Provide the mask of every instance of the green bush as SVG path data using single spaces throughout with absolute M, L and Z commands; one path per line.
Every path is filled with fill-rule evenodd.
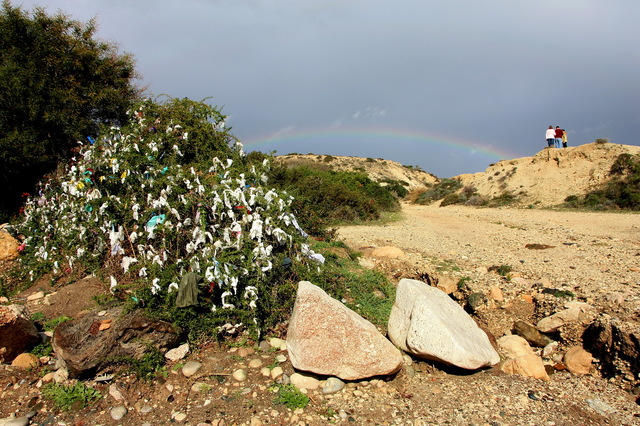
M 151 379 L 155 377 L 159 371 L 163 368 L 165 361 L 163 354 L 155 347 L 149 346 L 145 351 L 143 357 L 139 359 L 131 357 L 125 357 L 113 358 L 112 361 L 114 364 L 118 364 L 126 366 L 128 370 L 135 374 L 139 377 L 145 379 Z
M 161 103 L 155 100 L 143 101 L 130 111 L 130 120 L 123 128 L 109 127 L 91 144 L 80 146 L 76 159 L 57 179 L 43 182 L 38 195 L 27 199 L 17 231 L 26 236 L 20 262 L 21 270 L 30 281 L 47 272 L 58 278 L 82 272 L 94 272 L 110 283 L 113 296 L 130 298 L 130 308 L 144 308 L 149 316 L 165 319 L 186 330 L 190 341 L 224 334 L 226 325 L 258 335 L 289 317 L 299 280 L 310 280 L 335 297 L 344 297 L 350 306 L 375 323 L 385 325 L 393 300 L 393 286 L 380 274 L 369 271 L 362 272 L 351 254 L 346 260 L 331 254 L 333 233 L 327 226 L 340 220 L 365 220 L 377 218 L 381 211 L 399 210 L 398 199 L 388 190 L 361 173 L 324 171 L 305 167 L 272 166 L 271 156 L 259 153 L 244 155 L 241 144 L 224 127 L 224 116 L 214 108 L 193 101 L 168 99 Z M 181 278 L 190 270 L 203 277 L 196 305 L 184 308 L 174 306 Z M 315 250 L 328 250 L 321 270 Z M 154 360 L 144 360 L 143 365 L 132 365 L 143 373 Z M 307 232 L 328 241 L 322 244 L 308 238 Z
M 447 194 L 442 200 L 440 204 L 441 207 L 454 204 L 460 204 L 463 197 L 460 195 L 456 193 L 450 193 L 452 194 Z
M 452 178 L 446 178 L 441 180 L 419 196 L 416 201 L 417 204 L 429 204 L 435 201 L 443 199 L 444 197 L 457 191 L 462 188 L 462 184 L 459 180 Z
M 264 320 L 267 293 L 279 288 L 280 275 L 274 272 L 286 257 L 302 269 L 317 265 L 305 243 L 306 235 L 293 214 L 291 195 L 266 186 L 270 162 L 248 164 L 243 156 L 242 147 L 224 128 L 224 116 L 212 107 L 187 100 L 169 100 L 160 104 L 148 99 L 131 110 L 129 123 L 122 128 L 109 128 L 91 144 L 83 145 L 72 163 L 58 181 L 43 182 L 39 194 L 26 200 L 22 222 L 15 227 L 26 236 L 21 265 L 27 276 L 33 281 L 39 274 L 50 273 L 57 277 L 71 274 L 78 269 L 93 271 L 107 277 L 114 291 L 124 285 L 137 287 L 144 296 L 145 303 L 164 309 L 175 299 L 181 277 L 190 270 L 202 276 L 211 290 L 206 301 L 213 316 L 243 323 L 248 327 L 260 329 Z
M 383 185 L 385 189 L 396 195 L 397 197 L 402 198 L 406 197 L 409 193 L 409 190 L 407 188 L 409 184 L 407 182 L 398 180 L 388 179 L 384 179 L 379 182 Z
M 379 219 L 381 211 L 397 211 L 400 207 L 397 198 L 386 188 L 378 183 L 371 180 L 365 173 L 355 172 L 341 172 L 321 170 L 314 167 L 304 166 L 289 168 L 282 166 L 272 168 L 269 174 L 269 182 L 277 188 L 286 192 L 294 197 L 293 209 L 300 221 L 312 235 L 317 231 L 337 223 L 347 221 L 365 221 Z
M 492 207 L 496 207 L 508 205 L 513 204 L 518 198 L 511 192 L 504 191 L 499 195 L 493 198 L 488 201 L 488 205 Z
M 45 322 L 44 325 L 45 330 L 51 331 L 55 329 L 58 325 L 64 322 L 70 321 L 72 318 L 65 316 L 60 316 Z

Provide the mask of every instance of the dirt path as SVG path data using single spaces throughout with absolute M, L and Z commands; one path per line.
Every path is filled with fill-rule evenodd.
M 578 291 L 585 297 L 596 297 L 613 292 L 619 292 L 629 296 L 637 302 L 640 288 L 640 216 L 636 214 L 557 211 L 533 209 L 481 209 L 463 206 L 422 206 L 405 204 L 402 208 L 403 217 L 400 221 L 379 226 L 348 226 L 339 229 L 339 235 L 349 245 L 356 248 L 367 246 L 396 246 L 406 251 L 415 259 L 422 258 L 424 262 L 444 259 L 454 262 L 464 270 L 495 265 L 508 265 L 530 279 L 548 278 L 555 285 Z

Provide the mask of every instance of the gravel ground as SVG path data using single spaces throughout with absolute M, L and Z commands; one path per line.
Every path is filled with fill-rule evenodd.
M 294 425 L 355 424 L 390 425 L 640 425 L 640 407 L 618 378 L 604 379 L 597 370 L 592 375 L 576 376 L 565 370 L 556 371 L 548 382 L 504 373 L 497 368 L 474 372 L 455 370 L 425 361 L 407 358 L 407 366 L 396 376 L 351 383 L 338 393 L 325 395 L 319 390 L 308 391 L 312 402 L 303 409 L 294 410 L 274 403 L 273 380 L 248 366 L 250 358 L 259 358 L 264 366 L 274 364 L 276 356 L 287 352 L 259 349 L 248 357 L 238 356 L 238 348 L 213 345 L 195 349 L 183 362 L 196 361 L 202 363 L 202 374 L 187 378 L 181 373 L 178 365 L 169 364 L 167 378 L 145 381 L 129 376 L 116 376 L 111 383 L 89 383 L 104 395 L 97 403 L 83 409 L 61 412 L 39 394 L 47 367 L 23 372 L 9 366 L 0 366 L 0 416 L 34 414 L 30 424 L 55 425 L 157 425 L 175 423 L 190 425 Z M 626 318 L 639 318 L 640 240 L 638 215 L 631 214 L 561 212 L 548 210 L 480 209 L 458 206 L 447 207 L 403 205 L 403 220 L 383 225 L 341 227 L 338 234 L 349 245 L 364 252 L 373 247 L 392 246 L 402 248 L 407 255 L 402 259 L 386 263 L 369 258 L 364 259 L 371 265 L 383 266 L 397 279 L 416 271 L 470 278 L 468 285 L 472 291 L 487 291 L 491 287 L 500 287 L 505 299 L 501 306 L 488 307 L 479 318 L 499 338 L 520 317 L 531 319 L 534 312 L 533 304 L 522 304 L 522 295 L 535 293 L 537 283 L 574 292 L 579 300 L 586 301 L 599 309 L 618 312 Z M 493 265 L 511 265 L 514 279 L 508 280 L 489 270 Z M 242 368 L 247 371 L 247 378 L 238 382 L 230 374 Z M 113 420 L 115 407 L 126 407 L 122 420 Z M 279 364 L 287 376 L 294 373 L 289 360 Z M 114 387 L 122 393 L 122 399 L 115 399 L 109 390 Z M 537 249 L 526 249 L 527 244 L 538 244 Z M 223 375 L 203 374 L 212 370 Z
M 453 275 L 455 279 L 468 276 L 470 291 L 486 292 L 492 287 L 500 288 L 505 298 L 503 306 L 516 305 L 515 313 L 504 309 L 487 310 L 480 315 L 497 339 L 509 330 L 515 317 L 526 314 L 519 303 L 523 294 L 535 294 L 536 284 L 573 292 L 579 300 L 588 302 L 600 311 L 617 314 L 626 320 L 638 320 L 640 312 L 640 224 L 637 214 L 556 211 L 537 209 L 483 209 L 461 206 L 423 206 L 404 204 L 402 220 L 381 226 L 348 226 L 339 229 L 339 236 L 351 247 L 361 249 L 386 246 L 398 247 L 405 251 L 408 264 L 416 271 L 437 271 L 436 275 Z M 550 382 L 505 375 L 494 369 L 471 375 L 447 374 L 418 374 L 407 383 L 407 393 L 414 395 L 410 402 L 405 402 L 404 416 L 418 418 L 429 424 L 640 424 L 640 407 L 634 403 L 635 397 L 620 388 L 631 385 L 616 379 L 605 379 L 596 374 L 580 378 L 566 371 L 556 372 Z M 513 276 L 522 278 L 507 280 L 487 270 L 496 265 L 511 265 Z M 521 318 L 531 320 L 552 312 L 538 312 L 538 317 Z M 393 263 L 384 265 L 388 271 L 393 268 Z

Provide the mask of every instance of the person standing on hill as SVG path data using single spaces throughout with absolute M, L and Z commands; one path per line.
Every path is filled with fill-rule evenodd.
M 563 148 L 566 148 L 568 143 L 568 137 L 567 133 L 565 129 L 562 129 L 563 134 L 562 135 L 562 144 Z
M 552 147 L 554 143 L 555 135 L 555 131 L 554 131 L 552 126 L 550 125 L 546 132 L 546 137 L 545 135 L 548 145 L 548 147 Z
M 556 126 L 555 131 L 554 147 L 557 148 L 561 148 L 561 143 L 562 139 L 563 131 L 559 126 Z

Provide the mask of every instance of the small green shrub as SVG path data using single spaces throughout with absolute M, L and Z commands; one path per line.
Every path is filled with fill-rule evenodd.
M 113 363 L 127 366 L 130 371 L 139 377 L 145 379 L 151 379 L 157 376 L 158 374 L 164 367 L 165 360 L 163 356 L 157 348 L 152 346 L 148 346 L 143 357 L 139 359 L 131 357 L 118 357 L 112 359 Z
M 462 290 L 468 287 L 467 284 L 467 283 L 471 281 L 471 278 L 467 276 L 465 276 L 458 281 L 457 286 L 458 290 Z
M 442 200 L 440 204 L 441 207 L 454 204 L 459 204 L 462 198 L 460 194 L 454 193 L 450 193 L 452 194 L 447 194 Z
M 326 155 L 325 157 L 324 155 L 323 162 L 327 163 L 330 162 L 331 162 L 336 159 L 334 158 L 336 157 L 334 157 L 330 155 Z
M 489 206 L 494 207 L 509 205 L 514 203 L 518 199 L 513 193 L 505 191 L 499 195 L 493 198 L 488 202 Z
M 83 382 L 78 382 L 72 385 L 66 385 L 54 383 L 47 384 L 43 388 L 43 393 L 46 398 L 51 399 L 58 408 L 64 411 L 68 411 L 71 409 L 80 409 L 85 407 L 102 397 L 99 391 L 93 388 L 86 386 Z
M 462 188 L 462 184 L 459 180 L 451 178 L 445 178 L 439 182 L 434 185 L 426 191 L 420 195 L 416 201 L 417 204 L 429 204 L 435 201 L 442 199 L 447 195 L 453 193 Z
M 563 290 L 550 288 L 546 288 L 541 292 L 545 294 L 550 294 L 558 298 L 574 298 L 575 294 L 572 292 L 568 290 Z
M 465 203 L 465 205 L 472 206 L 484 206 L 488 204 L 488 202 L 483 196 L 479 195 L 472 195 Z
M 31 320 L 35 322 L 42 322 L 45 318 L 44 313 L 42 312 L 36 312 L 31 315 Z
M 293 410 L 304 408 L 309 404 L 310 400 L 308 396 L 303 393 L 292 384 L 288 384 L 284 385 L 278 385 L 277 390 L 277 396 L 273 403 L 285 405 L 289 408 Z
M 506 265 L 502 265 L 498 266 L 492 266 L 492 267 L 488 269 L 491 271 L 495 271 L 501 276 L 505 277 L 509 275 L 509 273 L 514 269 L 510 267 L 512 266 Z
M 60 324 L 67 321 L 70 321 L 72 318 L 65 316 L 62 316 L 55 318 L 45 322 L 44 324 L 45 330 L 49 331 L 53 330 Z
M 53 349 L 51 343 L 52 342 L 44 342 L 35 346 L 30 352 L 31 353 L 36 356 L 40 358 L 40 357 L 49 356 L 53 353 Z
M 408 195 L 409 191 L 407 188 L 409 184 L 407 182 L 398 180 L 388 179 L 384 179 L 379 182 L 387 189 L 387 190 L 395 194 L 397 197 L 402 198 L 406 197 Z
M 605 144 L 609 142 L 608 138 L 597 138 L 595 141 L 596 144 Z

